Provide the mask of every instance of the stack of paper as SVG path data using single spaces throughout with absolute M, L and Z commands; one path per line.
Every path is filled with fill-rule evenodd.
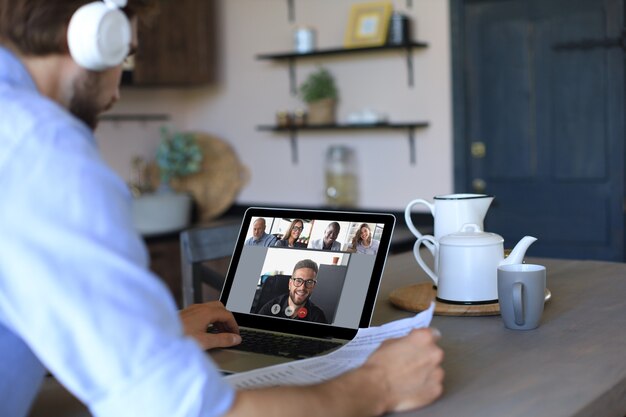
M 258 369 L 224 377 L 233 386 L 240 389 L 264 387 L 282 385 L 301 385 L 317 383 L 330 379 L 355 368 L 363 364 L 367 359 L 379 346 L 385 340 L 404 336 L 414 329 L 429 327 L 433 314 L 435 305 L 433 302 L 428 310 L 423 311 L 411 318 L 394 321 L 381 326 L 359 329 L 355 338 L 341 348 L 326 355 Z

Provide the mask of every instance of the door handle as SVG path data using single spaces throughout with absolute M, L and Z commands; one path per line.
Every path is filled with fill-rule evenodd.
M 480 178 L 476 178 L 472 180 L 472 187 L 475 192 L 481 194 L 485 192 L 486 188 L 486 182 L 482 179 Z
M 471 147 L 470 151 L 473 158 L 484 158 L 486 154 L 486 147 L 484 142 L 480 141 L 476 141 L 471 143 Z

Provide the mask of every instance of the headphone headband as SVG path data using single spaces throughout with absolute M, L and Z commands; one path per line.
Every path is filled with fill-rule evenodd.
M 112 8 L 120 8 L 120 9 L 126 6 L 127 4 L 127 0 L 103 0 L 105 4 Z

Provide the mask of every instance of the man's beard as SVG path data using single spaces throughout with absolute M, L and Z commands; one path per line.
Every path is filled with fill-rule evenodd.
M 304 299 L 301 303 L 298 303 L 296 300 L 297 295 L 295 293 L 297 289 L 295 288 L 289 292 L 289 297 L 294 304 L 298 306 L 300 306 L 304 305 L 310 296 L 310 293 L 307 294 Z
M 71 113 L 86 124 L 93 130 L 97 127 L 99 114 L 106 109 L 99 108 L 96 101 L 99 91 L 100 85 L 97 73 L 88 71 L 85 76 L 79 78 L 74 81 L 74 93 L 69 105 L 69 109 Z

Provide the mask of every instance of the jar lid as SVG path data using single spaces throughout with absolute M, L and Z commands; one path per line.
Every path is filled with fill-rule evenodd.
M 474 224 L 465 224 L 459 232 L 444 236 L 439 241 L 440 245 L 455 246 L 486 246 L 502 244 L 504 240 L 500 235 L 493 233 L 482 231 L 478 225 Z
M 352 148 L 342 145 L 333 145 L 328 148 L 327 153 L 327 158 L 332 159 L 345 159 L 353 156 L 354 152 Z

